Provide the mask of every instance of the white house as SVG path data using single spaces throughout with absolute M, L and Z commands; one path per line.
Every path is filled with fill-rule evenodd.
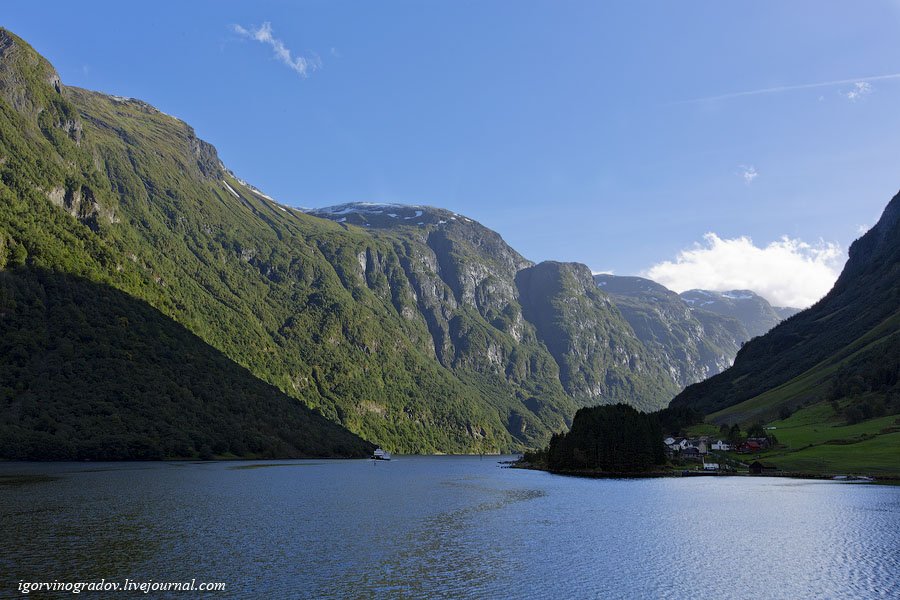
M 665 445 L 670 447 L 674 445 L 676 440 L 672 437 L 668 437 L 664 439 L 664 443 Z
M 703 470 L 708 471 L 718 471 L 719 469 L 719 464 L 717 463 L 703 463 Z
M 712 450 L 723 451 L 729 451 L 731 448 L 730 444 L 729 444 L 723 440 L 718 440 L 711 445 Z

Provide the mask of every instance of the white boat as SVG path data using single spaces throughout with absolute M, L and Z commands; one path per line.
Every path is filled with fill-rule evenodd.
M 391 454 L 388 452 L 380 448 L 375 450 L 372 458 L 375 460 L 384 460 L 388 461 L 391 460 Z

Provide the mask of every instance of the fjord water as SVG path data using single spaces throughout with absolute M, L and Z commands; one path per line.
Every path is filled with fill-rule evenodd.
M 123 581 L 224 581 L 228 590 L 213 597 L 322 597 L 631 598 L 682 597 L 778 598 L 888 598 L 900 590 L 900 488 L 771 478 L 691 478 L 628 480 L 581 479 L 499 467 L 496 457 L 400 457 L 388 463 L 368 461 L 281 461 L 273 462 L 0 464 L 0 596 L 14 595 L 18 581 Z

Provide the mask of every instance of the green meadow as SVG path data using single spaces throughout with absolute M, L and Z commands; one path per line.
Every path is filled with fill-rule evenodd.
M 776 428 L 768 431 L 777 437 L 778 446 L 770 451 L 756 455 L 751 458 L 773 463 L 782 471 L 824 474 L 864 474 L 900 477 L 900 415 L 895 414 L 874 418 L 855 424 L 848 424 L 829 402 L 821 402 L 799 410 L 788 418 L 771 422 L 765 426 Z M 745 462 L 749 460 L 749 455 L 734 455 Z M 843 409 L 845 403 L 840 403 L 837 408 Z

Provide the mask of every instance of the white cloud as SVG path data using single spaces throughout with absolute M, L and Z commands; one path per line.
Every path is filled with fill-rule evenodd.
M 747 185 L 751 184 L 758 175 L 758 173 L 754 166 L 750 165 L 739 165 L 740 174 L 744 181 Z
M 854 87 L 849 91 L 840 93 L 851 102 L 855 102 L 868 95 L 871 94 L 874 89 L 872 85 L 865 81 L 854 82 Z
M 678 253 L 674 261 L 661 262 L 644 271 L 643 275 L 677 292 L 695 289 L 722 291 L 741 289 L 753 290 L 777 306 L 808 307 L 829 291 L 837 277 L 844 259 L 843 252 L 838 244 L 823 241 L 814 245 L 786 236 L 763 247 L 756 246 L 750 238 L 745 236 L 724 240 L 714 233 L 706 233 L 704 241 Z
M 856 231 L 858 235 L 863 235 L 868 232 L 868 231 L 871 227 L 870 225 L 860 224 L 861 225 L 857 225 L 857 229 Z
M 614 271 L 612 270 L 593 270 L 591 271 L 592 275 L 614 275 Z
M 245 28 L 240 25 L 233 25 L 233 30 L 243 37 L 267 44 L 271 46 L 277 59 L 305 79 L 309 74 L 321 67 L 321 61 L 318 56 L 306 57 L 293 55 L 280 39 L 274 37 L 271 22 L 264 22 L 259 28 Z

